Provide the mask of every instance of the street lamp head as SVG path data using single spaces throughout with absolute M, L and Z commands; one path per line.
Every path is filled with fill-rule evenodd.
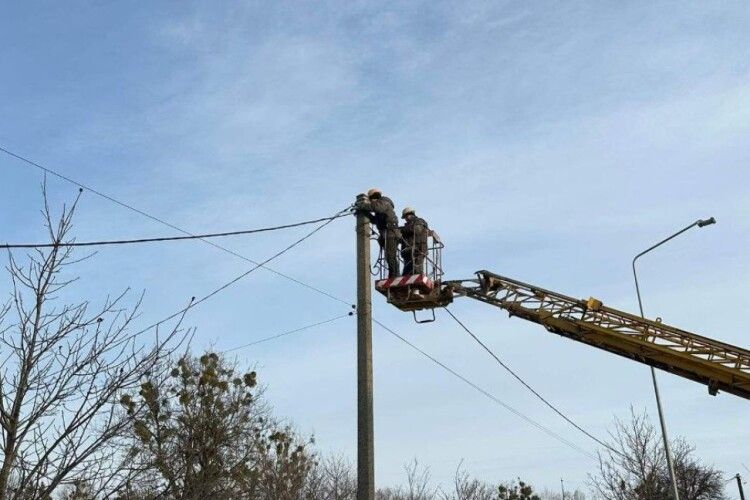
M 698 220 L 697 223 L 698 227 L 701 228 L 716 223 L 716 219 L 714 217 L 710 217 L 709 219 Z

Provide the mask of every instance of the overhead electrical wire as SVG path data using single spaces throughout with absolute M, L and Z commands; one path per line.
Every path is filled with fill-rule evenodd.
M 93 241 L 83 242 L 40 243 L 34 244 L 0 244 L 0 249 L 44 248 L 65 247 L 83 247 L 113 245 L 135 244 L 144 243 L 177 241 L 234 236 L 245 235 L 282 230 L 292 228 L 323 222 L 332 219 L 331 217 L 326 217 L 289 224 L 253 229 L 227 232 L 210 233 L 187 236 L 157 237 L 149 238 Z M 350 214 L 341 214 L 332 218 L 346 217 Z
M 618 454 L 622 454 L 620 452 L 609 445 L 586 430 L 570 418 L 550 402 L 530 385 L 503 361 L 485 344 L 462 322 L 461 322 L 449 308 L 444 309 L 462 329 L 467 333 L 488 353 L 492 356 L 499 365 L 503 368 L 535 396 L 562 418 L 580 432 L 608 450 Z
M 220 351 L 223 353 L 231 352 L 249 347 L 284 337 L 296 333 L 308 330 L 318 326 L 320 326 L 334 322 L 340 319 L 354 315 L 353 311 L 349 312 L 326 320 L 311 324 L 291 330 L 286 331 L 272 336 L 267 337 L 245 344 Z
M 0 151 L 27 164 L 74 185 L 140 215 L 214 247 L 222 251 L 255 265 L 253 268 L 221 286 L 197 301 L 193 298 L 188 306 L 138 332 L 130 337 L 137 336 L 170 320 L 185 313 L 192 308 L 232 285 L 257 269 L 262 268 L 281 277 L 348 306 L 355 307 L 352 303 L 314 286 L 265 265 L 269 262 L 292 248 L 306 239 L 333 220 L 333 218 L 315 230 L 272 257 L 262 262 L 257 262 L 235 251 L 218 244 L 201 235 L 197 235 L 167 221 L 146 212 L 51 169 L 0 146 Z M 565 445 L 585 455 L 592 460 L 598 460 L 594 455 L 571 442 L 512 407 L 418 347 L 374 318 L 374 322 L 401 341 L 494 402 Z M 234 350 L 256 344 L 251 343 L 229 350 Z M 295 332 L 291 331 L 272 337 L 276 338 Z M 257 343 L 272 340 L 272 338 L 258 340 Z M 334 218 L 342 216 L 340 211 Z M 315 324 L 302 329 L 312 328 Z M 322 323 L 332 322 L 332 319 Z M 334 318 L 339 319 L 345 315 Z
M 599 460 L 596 456 L 568 440 L 516 409 L 501 400 L 489 392 L 434 357 L 388 327 L 378 320 L 373 317 L 373 322 L 377 324 L 386 331 L 419 353 L 483 395 L 538 429 L 565 445 L 581 453 L 594 461 Z
M 188 231 L 165 220 L 155 216 L 82 183 L 20 155 L 0 146 L 0 151 L 26 164 L 90 192 L 100 197 L 120 206 L 188 236 L 196 236 L 195 234 Z M 352 303 L 334 295 L 326 291 L 288 275 L 268 266 L 262 265 L 262 268 L 281 277 L 329 298 L 351 307 Z M 258 262 L 230 249 L 204 238 L 199 238 L 199 240 L 220 250 L 254 265 L 258 265 Z
M 128 339 L 138 336 L 145 332 L 158 327 L 164 323 L 184 314 L 198 305 L 208 300 L 212 297 L 233 285 L 242 279 L 266 264 L 279 257 L 303 242 L 338 218 L 340 214 L 349 210 L 348 207 L 329 218 L 325 222 L 270 257 L 215 289 L 206 295 L 197 300 L 193 297 L 187 306 L 164 318 L 129 336 Z

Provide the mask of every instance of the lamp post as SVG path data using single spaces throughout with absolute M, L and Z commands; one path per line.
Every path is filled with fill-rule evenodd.
M 738 486 L 741 500 L 745 500 L 744 490 L 743 489 L 741 475 L 737 473 L 734 479 L 736 479 Z
M 667 463 L 671 482 L 674 500 L 679 500 L 679 496 L 671 451 L 669 443 L 665 420 L 662 407 L 655 369 L 651 367 L 651 373 L 659 418 Z M 668 237 L 662 240 L 635 256 L 632 262 L 632 267 L 638 301 L 641 317 L 645 318 L 636 270 L 636 261 L 642 256 L 655 249 L 694 227 L 701 228 L 716 223 L 714 216 L 708 219 L 700 219 Z

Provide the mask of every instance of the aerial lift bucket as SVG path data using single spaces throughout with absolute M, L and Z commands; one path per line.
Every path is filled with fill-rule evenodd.
M 453 301 L 453 292 L 442 286 L 441 250 L 444 246 L 435 232 L 430 232 L 431 243 L 428 247 L 428 254 L 425 258 L 424 267 L 424 273 L 407 275 L 390 278 L 384 276 L 386 268 L 382 265 L 380 279 L 375 282 L 375 289 L 386 297 L 388 302 L 403 311 L 413 313 L 414 318 L 417 323 L 426 323 L 435 321 L 434 308 L 445 307 Z M 417 311 L 427 310 L 431 312 L 431 316 L 426 319 L 417 319 Z

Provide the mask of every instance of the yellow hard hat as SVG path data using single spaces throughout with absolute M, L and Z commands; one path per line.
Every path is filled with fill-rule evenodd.
M 402 214 L 402 218 L 404 218 L 405 219 L 408 214 L 415 214 L 415 210 L 414 209 L 410 207 L 407 207 L 403 209 Z
M 368 190 L 367 195 L 368 197 L 372 197 L 376 195 L 381 195 L 382 197 L 382 191 L 378 188 L 370 188 L 372 189 Z

